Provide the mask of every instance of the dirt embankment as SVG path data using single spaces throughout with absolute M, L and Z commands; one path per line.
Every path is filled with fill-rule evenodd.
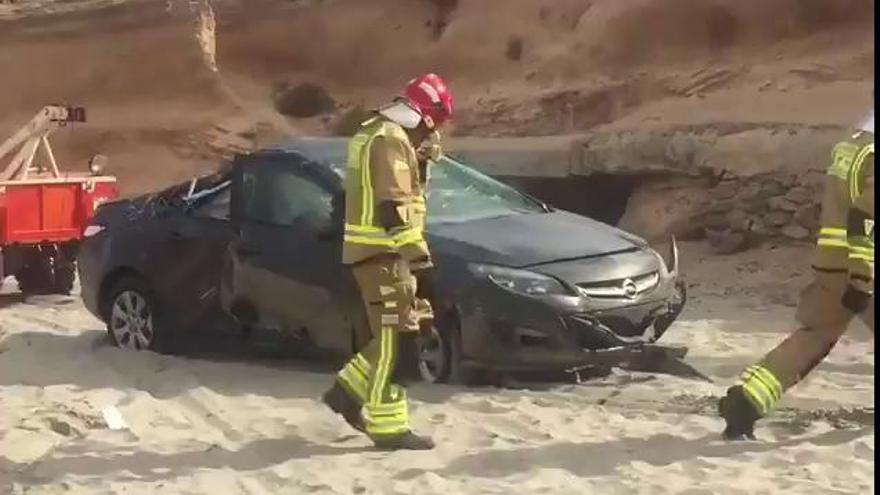
M 541 136 L 608 131 L 662 131 L 673 126 L 710 127 L 740 124 L 777 133 L 780 125 L 845 125 L 858 119 L 870 103 L 873 84 L 873 2 L 865 0 L 708 0 L 503 0 L 451 0 L 301 1 L 259 0 L 170 1 L 144 0 L 56 2 L 44 0 L 20 0 L 0 8 L 0 63 L 7 68 L 0 89 L 5 101 L 0 121 L 2 132 L 19 125 L 46 102 L 66 101 L 90 106 L 90 125 L 59 134 L 60 155 L 80 163 L 97 150 L 107 154 L 127 193 L 147 189 L 213 167 L 221 155 L 277 139 L 280 133 L 333 134 L 358 106 L 367 108 L 387 98 L 413 75 L 429 69 L 446 75 L 457 92 L 459 112 L 451 134 L 481 136 Z M 46 16 L 48 8 L 63 12 Z

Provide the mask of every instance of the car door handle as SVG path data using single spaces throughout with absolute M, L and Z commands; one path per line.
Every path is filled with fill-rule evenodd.
M 169 233 L 171 239 L 176 241 L 183 240 L 185 237 L 183 233 L 179 231 L 175 230 L 174 230 Z

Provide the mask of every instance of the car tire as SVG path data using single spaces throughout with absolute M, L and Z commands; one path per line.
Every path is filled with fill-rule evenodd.
M 487 381 L 485 370 L 465 364 L 462 349 L 460 324 L 456 315 L 452 314 L 441 320 L 439 328 L 433 328 L 432 335 L 428 340 L 435 340 L 436 350 L 442 357 L 437 362 L 436 370 L 427 376 L 423 370 L 425 363 L 421 357 L 422 351 L 420 347 L 420 370 L 423 380 L 433 383 L 445 383 L 468 386 L 484 385 Z
M 103 305 L 106 325 L 109 336 L 114 345 L 121 348 L 133 350 L 150 350 L 163 353 L 170 351 L 170 334 L 154 296 L 147 283 L 141 278 L 128 276 L 119 280 L 108 293 Z
M 687 293 L 685 281 L 679 280 L 675 284 L 675 288 L 677 292 L 676 299 L 670 312 L 656 319 L 654 323 L 654 334 L 651 340 L 652 343 L 659 340 L 677 319 L 684 307 L 687 299 Z
M 429 383 L 443 383 L 447 381 L 450 375 L 451 353 L 451 346 L 449 340 L 434 326 L 432 326 L 429 334 L 420 336 L 419 341 L 419 357 L 418 368 L 422 381 Z

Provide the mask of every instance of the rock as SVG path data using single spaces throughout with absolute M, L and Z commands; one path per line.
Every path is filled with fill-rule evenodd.
M 785 188 L 778 182 L 772 180 L 766 182 L 762 185 L 761 192 L 764 196 L 776 196 L 782 194 Z
M 799 208 L 793 215 L 793 221 L 799 225 L 812 231 L 819 227 L 819 224 L 821 208 L 818 204 L 813 204 L 811 205 L 806 205 Z
M 657 179 L 650 183 L 645 183 L 635 188 L 628 199 L 624 213 L 616 223 L 619 227 L 649 240 L 667 238 L 671 235 L 678 237 L 694 233 L 695 228 L 702 233 L 701 225 L 696 218 L 707 211 L 707 206 L 711 197 L 710 192 L 700 180 L 671 178 L 672 179 Z M 564 208 L 563 203 L 557 206 Z
M 796 175 L 789 174 L 782 176 L 779 180 L 780 183 L 784 188 L 789 189 L 795 186 L 798 182 L 798 176 Z
M 769 199 L 767 203 L 769 208 L 772 210 L 779 210 L 789 212 L 793 212 L 798 210 L 799 205 L 781 196 L 777 196 Z
M 785 195 L 785 199 L 794 203 L 801 204 L 809 202 L 813 198 L 812 194 L 808 188 L 798 186 L 790 189 Z
M 731 229 L 738 231 L 743 231 L 748 230 L 750 223 L 749 216 L 745 211 L 741 210 L 734 210 L 729 212 L 727 216 L 727 222 Z
M 59 420 L 55 418 L 48 418 L 47 422 L 51 430 L 63 436 L 69 436 L 73 433 L 73 429 L 69 423 L 65 421 Z
M 736 200 L 730 199 L 723 200 L 711 201 L 707 204 L 706 209 L 707 213 L 719 214 L 723 214 L 725 215 L 733 209 L 734 209 L 737 204 Z
M 765 202 L 759 198 L 755 198 L 751 200 L 744 201 L 739 205 L 742 209 L 748 213 L 753 214 L 757 214 L 762 212 L 766 209 L 765 206 Z
M 780 227 L 788 223 L 792 216 L 790 213 L 782 211 L 774 211 L 767 214 L 763 217 L 763 222 L 766 226 L 773 227 Z
M 729 224 L 727 214 L 725 213 L 709 213 L 702 216 L 698 221 L 704 227 L 708 229 L 719 230 L 727 228 Z
M 733 197 L 737 192 L 738 184 L 734 181 L 727 180 L 729 181 L 724 181 L 719 184 L 712 190 L 712 194 L 713 198 L 721 200 L 725 199 L 729 199 Z
M 803 186 L 815 191 L 821 191 L 824 187 L 825 179 L 826 175 L 824 171 L 813 170 L 809 170 L 806 174 L 802 174 L 799 179 L 799 183 Z
M 712 251 L 718 254 L 731 254 L 745 250 L 748 246 L 748 236 L 747 232 L 735 232 L 729 229 L 722 230 L 706 229 L 706 237 Z
M 783 235 L 791 239 L 798 240 L 803 240 L 809 237 L 810 233 L 807 229 L 799 225 L 794 224 L 785 226 L 781 231 Z
M 767 225 L 763 219 L 759 218 L 754 218 L 749 220 L 749 229 L 753 237 L 765 237 L 772 233 L 772 228 Z
M 741 188 L 736 196 L 736 200 L 745 201 L 751 200 L 757 198 L 761 195 L 763 188 L 762 184 L 755 182 L 752 182 Z

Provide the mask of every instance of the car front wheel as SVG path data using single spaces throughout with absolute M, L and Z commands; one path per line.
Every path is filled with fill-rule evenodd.
M 144 350 L 163 351 L 166 338 L 160 323 L 159 313 L 151 293 L 144 282 L 136 278 L 125 278 L 119 282 L 111 292 L 107 302 L 106 319 L 107 330 L 112 341 L 117 347 L 133 350 Z
M 433 325 L 430 331 L 427 335 L 422 335 L 419 340 L 419 370 L 422 380 L 428 383 L 442 383 L 448 380 L 450 372 L 451 357 L 450 348 L 450 344 Z
M 448 315 L 440 321 L 440 327 L 433 327 L 429 335 L 424 335 L 420 338 L 419 351 L 419 370 L 423 380 L 430 383 L 445 383 L 469 386 L 483 385 L 487 382 L 486 370 L 465 365 L 462 352 L 461 329 L 457 316 L 453 313 Z

